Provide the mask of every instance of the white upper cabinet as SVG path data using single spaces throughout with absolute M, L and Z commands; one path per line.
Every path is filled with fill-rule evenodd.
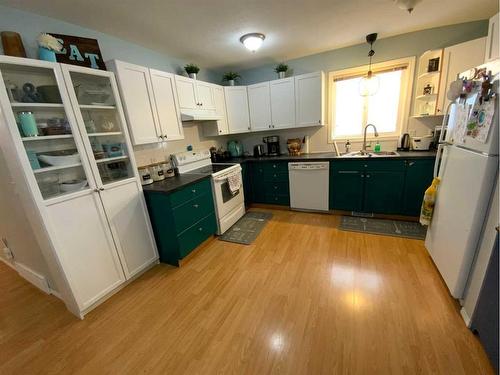
M 305 74 L 295 77 L 295 102 L 296 124 L 299 127 L 303 126 L 324 125 L 325 121 L 324 99 L 325 85 L 324 72 L 314 72 L 316 73 Z
M 227 119 L 226 108 L 226 103 L 224 91 L 224 87 L 217 85 L 212 85 L 214 100 L 215 107 L 215 111 L 217 115 L 222 117 L 222 119 L 217 121 L 207 121 L 202 124 L 203 134 L 206 136 L 211 136 L 224 135 L 229 133 L 229 128 Z
M 247 90 L 246 86 L 233 86 L 231 87 L 224 87 L 224 90 L 226 101 L 227 118 L 229 129 L 229 133 L 233 134 L 236 133 L 250 132 L 250 125 Z
M 125 113 L 127 118 L 133 144 L 136 145 L 158 142 L 162 140 L 157 121 L 150 76 L 148 68 L 120 61 L 114 60 L 107 63 L 108 68 L 115 72 L 119 86 Z
M 175 79 L 177 87 L 177 92 L 179 100 L 179 105 L 181 109 L 194 110 L 215 110 L 215 103 L 214 98 L 213 85 L 207 82 L 199 81 L 186 77 L 176 75 Z
M 150 74 L 153 92 L 155 107 L 157 115 L 157 120 L 159 135 L 164 140 L 176 140 L 183 139 L 184 136 L 177 98 L 174 75 L 173 74 L 151 69 L 150 70 Z
M 489 28 L 487 40 L 486 45 L 484 62 L 488 62 L 500 58 L 499 47 L 500 40 L 499 39 L 500 30 L 499 25 L 500 20 L 499 19 L 499 12 L 496 15 L 489 19 Z
M 176 75 L 175 78 L 179 103 L 179 107 L 182 109 L 200 109 L 196 100 L 196 92 L 195 81 L 189 78 L 181 76 Z
M 272 128 L 271 109 L 270 86 L 270 82 L 265 82 L 247 86 L 248 94 L 248 101 L 250 120 L 250 126 L 252 131 L 267 130 Z
M 437 110 L 437 114 L 444 114 L 450 101 L 446 97 L 447 92 L 451 83 L 456 80 L 458 75 L 471 68 L 482 64 L 486 45 L 486 37 L 483 37 L 445 48 L 443 54 L 443 63 L 439 87 Z
M 196 97 L 201 109 L 206 110 L 215 110 L 215 103 L 214 98 L 213 85 L 209 83 L 201 81 L 196 81 Z
M 293 77 L 287 78 L 271 81 L 270 82 L 271 111 L 272 128 L 289 128 L 295 126 L 295 81 Z

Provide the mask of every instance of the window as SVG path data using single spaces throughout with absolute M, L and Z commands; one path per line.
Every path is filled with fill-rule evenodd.
M 415 58 L 408 58 L 373 65 L 372 69 L 378 78 L 380 83 L 378 91 L 375 95 L 364 97 L 359 94 L 359 86 L 361 78 L 369 70 L 366 66 L 329 73 L 330 90 L 330 123 L 329 140 L 362 138 L 365 124 L 371 123 L 375 125 L 381 137 L 398 137 L 404 124 L 408 120 L 412 86 L 410 77 L 413 77 Z

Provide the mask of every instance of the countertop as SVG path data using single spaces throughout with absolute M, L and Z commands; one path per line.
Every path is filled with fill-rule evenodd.
M 292 156 L 285 154 L 278 156 L 270 156 L 254 157 L 252 156 L 236 158 L 232 158 L 224 162 L 232 162 L 239 163 L 248 162 L 271 161 L 322 161 L 336 159 L 350 160 L 369 159 L 377 160 L 384 159 L 406 159 L 429 158 L 435 158 L 436 154 L 436 151 L 398 151 L 399 156 L 362 157 L 345 158 L 345 157 L 338 156 L 334 153 L 319 153 L 303 154 L 299 156 Z
M 181 189 L 186 186 L 210 177 L 209 173 L 204 174 L 199 173 L 195 174 L 189 174 L 177 175 L 173 177 L 147 185 L 142 186 L 145 194 L 152 193 L 158 193 L 169 194 Z M 333 153 L 313 153 L 309 154 L 303 154 L 299 156 L 293 156 L 287 155 L 255 157 L 251 156 L 238 158 L 232 158 L 223 162 L 242 163 L 249 162 L 272 161 L 328 161 L 333 159 L 354 160 L 367 159 L 370 157 L 362 158 L 358 157 L 354 158 L 345 158 L 337 156 Z M 399 156 L 393 156 L 370 158 L 374 160 L 401 159 L 435 158 L 437 151 L 398 151 Z
M 175 177 L 166 178 L 161 181 L 154 182 L 151 184 L 143 186 L 143 190 L 145 194 L 152 193 L 160 193 L 169 194 L 181 189 L 186 186 L 210 177 L 209 173 L 205 174 L 191 174 L 175 175 Z

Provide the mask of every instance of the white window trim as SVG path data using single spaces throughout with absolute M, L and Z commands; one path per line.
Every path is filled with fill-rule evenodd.
M 379 137 L 380 140 L 398 139 L 403 130 L 407 128 L 408 120 L 410 116 L 411 104 L 413 93 L 413 87 L 415 75 L 416 56 L 402 58 L 381 62 L 382 63 L 372 64 L 372 69 L 374 72 L 387 69 L 394 66 L 408 65 L 404 72 L 407 78 L 403 80 L 401 92 L 402 105 L 398 114 L 398 119 L 395 133 L 384 134 Z M 328 143 L 332 143 L 336 141 L 344 141 L 348 139 L 352 141 L 362 140 L 363 136 L 361 135 L 333 137 L 333 129 L 335 122 L 335 115 L 333 109 L 333 105 L 335 98 L 334 80 L 340 77 L 353 76 L 360 75 L 368 71 L 368 65 L 328 72 Z

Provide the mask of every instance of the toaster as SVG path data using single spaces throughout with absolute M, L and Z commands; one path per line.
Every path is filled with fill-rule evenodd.
M 426 135 L 428 136 L 412 137 L 412 149 L 415 150 L 421 151 L 422 150 L 429 150 L 433 140 L 433 136 L 431 135 Z

